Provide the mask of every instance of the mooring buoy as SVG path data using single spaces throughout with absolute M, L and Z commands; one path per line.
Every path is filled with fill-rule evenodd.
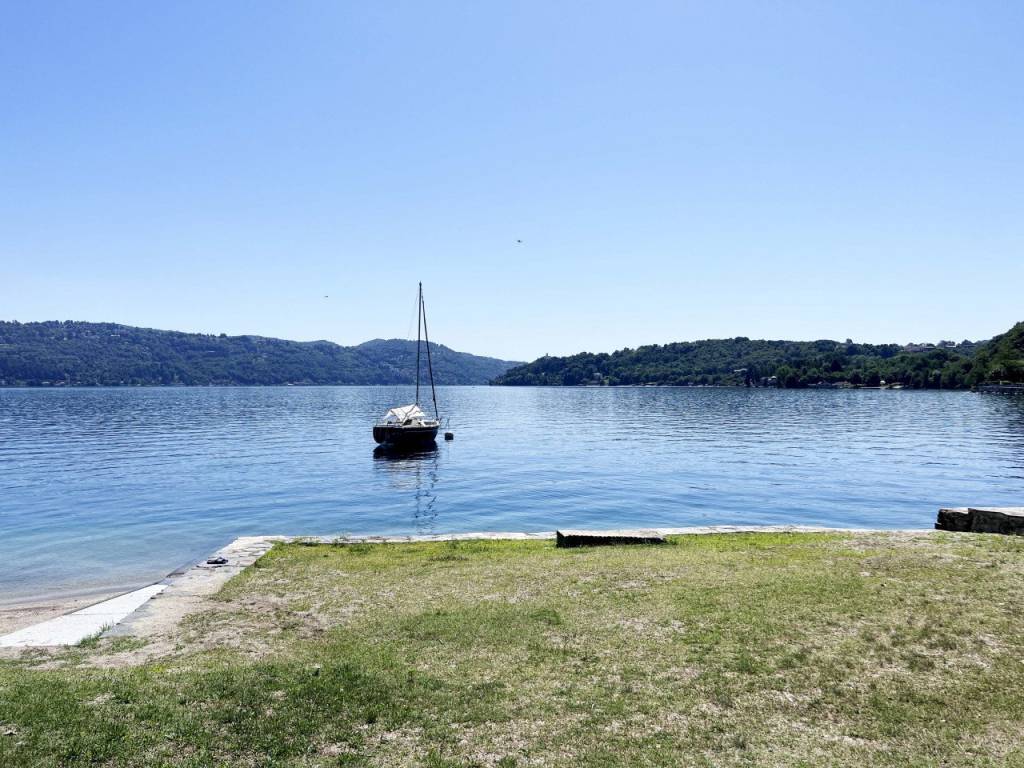
M 454 440 L 454 433 L 452 432 L 445 432 L 444 434 L 444 438 L 447 442 L 448 441 Z

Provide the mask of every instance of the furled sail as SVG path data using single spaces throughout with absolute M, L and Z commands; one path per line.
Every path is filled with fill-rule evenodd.
M 412 404 L 393 408 L 388 411 L 383 420 L 388 423 L 396 423 L 401 424 L 408 420 L 422 420 L 426 418 L 426 415 L 417 404 Z

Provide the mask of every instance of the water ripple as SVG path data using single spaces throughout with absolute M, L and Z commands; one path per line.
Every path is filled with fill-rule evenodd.
M 368 425 L 389 406 L 410 400 L 412 389 L 396 387 L 0 390 L 0 597 L 144 582 L 205 554 L 237 535 L 268 533 L 320 534 L 395 533 L 729 523 L 894 527 L 929 527 L 939 505 L 1024 503 L 1024 399 L 949 392 L 815 391 L 661 388 L 590 389 L 445 387 L 438 393 L 458 438 L 427 454 L 394 458 L 374 453 Z

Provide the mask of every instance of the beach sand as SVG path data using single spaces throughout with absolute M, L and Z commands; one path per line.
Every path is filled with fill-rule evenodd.
M 37 623 L 43 622 L 61 615 L 82 609 L 120 594 L 126 590 L 105 590 L 71 594 L 57 594 L 9 600 L 0 599 L 0 636 Z

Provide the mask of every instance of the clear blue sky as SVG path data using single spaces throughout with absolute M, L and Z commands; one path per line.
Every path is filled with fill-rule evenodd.
M 218 3 L 9 2 L 0 10 L 0 320 L 82 319 L 205 332 L 248 333 L 349 343 L 408 334 L 417 279 L 425 281 L 433 338 L 458 349 L 518 359 L 678 340 L 732 336 L 890 341 L 987 338 L 1024 316 L 1024 5 L 1018 2 L 394 3 Z

